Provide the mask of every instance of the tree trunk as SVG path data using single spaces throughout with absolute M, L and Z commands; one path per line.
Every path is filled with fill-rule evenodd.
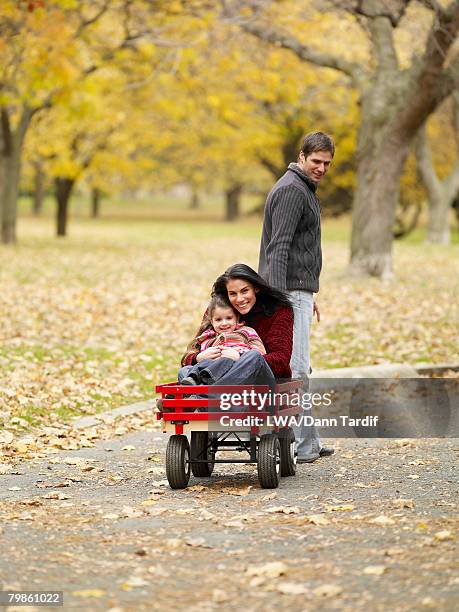
M 56 220 L 56 224 L 57 236 L 62 237 L 67 236 L 68 206 L 71 194 L 75 183 L 75 179 L 64 177 L 57 177 L 55 180 L 55 195 L 57 203 Z
M 455 199 L 452 204 L 453 211 L 455 212 L 456 218 L 459 227 L 459 194 Z
M 95 186 L 92 190 L 92 196 L 91 200 L 92 204 L 92 218 L 98 218 L 100 213 L 101 191 L 96 187 Z
M 10 115 L 5 107 L 1 108 L 0 115 L 1 147 L 0 170 L 1 187 L 0 196 L 1 226 L 1 239 L 4 244 L 12 244 L 16 242 L 17 203 L 21 168 L 21 161 L 24 138 L 33 114 L 31 109 L 25 106 L 22 111 L 16 130 L 12 130 Z
M 449 213 L 450 203 L 449 199 L 445 196 L 435 201 L 429 200 L 429 212 L 428 221 L 426 242 L 432 244 L 441 244 L 448 245 L 450 241 Z
M 41 215 L 43 207 L 44 196 L 45 176 L 41 164 L 35 164 L 34 186 L 33 201 L 32 214 L 37 217 Z
M 234 183 L 227 189 L 225 193 L 226 197 L 226 221 L 232 221 L 236 219 L 239 215 L 239 211 L 240 199 L 242 192 L 243 186 L 239 183 Z
M 438 176 L 434 165 L 432 153 L 429 142 L 425 123 L 419 131 L 415 143 L 415 149 L 418 173 L 421 178 L 427 192 L 428 198 L 429 213 L 426 242 L 436 244 L 450 244 L 449 209 L 453 204 L 459 192 L 459 157 L 456 162 L 450 174 L 442 180 Z M 452 96 L 452 125 L 456 138 L 456 151 L 459 156 L 459 92 L 455 92 Z
M 16 228 L 17 210 L 18 188 L 20 172 L 20 152 L 16 149 L 2 160 L 4 182 L 2 198 L 2 242 L 5 244 L 12 244 L 16 242 Z
M 396 123 L 381 125 L 381 118 L 375 108 L 376 100 L 362 105 L 362 122 L 359 133 L 359 147 L 360 157 L 357 172 L 357 186 L 353 202 L 350 273 L 355 274 L 366 274 L 382 278 L 392 277 L 392 248 L 396 206 L 399 199 L 400 181 L 406 159 L 408 155 L 411 139 L 409 134 L 399 131 Z M 384 113 L 384 108 L 380 107 L 379 112 Z
M 192 191 L 190 200 L 189 209 L 191 210 L 195 210 L 199 209 L 200 205 L 200 199 L 198 191 L 195 187 L 192 187 Z

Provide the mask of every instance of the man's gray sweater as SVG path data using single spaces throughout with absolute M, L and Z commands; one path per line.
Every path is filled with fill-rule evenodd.
M 303 290 L 313 292 L 319 291 L 319 277 L 322 265 L 321 242 L 320 205 L 315 193 L 317 184 L 305 175 L 296 163 L 291 163 L 287 171 L 274 186 L 268 196 L 265 208 L 259 263 L 259 274 L 271 285 L 277 288 L 287 290 Z

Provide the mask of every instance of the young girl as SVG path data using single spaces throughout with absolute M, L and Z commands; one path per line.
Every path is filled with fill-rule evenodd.
M 188 365 L 181 369 L 179 377 L 180 383 L 186 385 L 211 384 L 227 372 L 243 353 L 254 350 L 265 356 L 266 352 L 264 346 L 255 330 L 239 321 L 239 314 L 224 297 L 216 295 L 210 301 L 203 321 L 194 340 L 190 343 L 182 359 L 182 365 L 196 362 L 195 365 Z

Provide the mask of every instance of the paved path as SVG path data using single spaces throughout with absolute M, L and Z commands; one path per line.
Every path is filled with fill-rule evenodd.
M 283 479 L 277 492 L 259 489 L 255 467 L 220 465 L 211 479 L 192 479 L 188 491 L 170 491 L 165 480 L 163 457 L 166 437 L 150 430 L 99 443 L 94 448 L 61 452 L 38 464 L 20 464 L 11 469 L 14 473 L 0 475 L 0 581 L 5 589 L 64 590 L 65 609 L 133 611 L 152 610 L 318 610 L 451 610 L 459 606 L 459 579 L 457 571 L 457 440 L 337 440 L 335 456 L 299 467 L 297 476 Z

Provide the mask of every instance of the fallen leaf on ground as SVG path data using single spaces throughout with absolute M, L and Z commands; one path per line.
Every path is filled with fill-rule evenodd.
M 288 566 L 282 562 L 270 562 L 263 565 L 253 566 L 247 568 L 246 573 L 247 576 L 265 576 L 269 578 L 275 578 L 282 575 L 286 574 L 288 570 Z
M 376 565 L 372 566 L 368 566 L 363 569 L 363 573 L 367 575 L 373 575 L 378 576 L 382 575 L 387 571 L 387 567 L 385 566 L 379 565 Z
M 60 500 L 65 500 L 70 499 L 69 496 L 59 492 L 50 492 L 42 497 L 45 499 Z
M 309 591 L 305 585 L 289 582 L 282 582 L 276 585 L 276 590 L 283 594 L 290 595 L 296 595 L 305 594 Z
M 124 506 L 121 511 L 120 513 L 121 517 L 126 518 L 138 518 L 142 516 L 143 516 L 142 512 L 130 506 Z
M 164 569 L 162 566 L 157 565 L 155 566 L 151 566 L 147 568 L 148 573 L 158 576 L 165 577 L 169 576 L 169 575 Z
M 405 499 L 399 498 L 397 499 L 393 499 L 391 503 L 393 507 L 402 509 L 406 508 L 413 509 L 415 506 L 414 501 L 411 499 Z
M 342 593 L 343 589 L 339 585 L 333 584 L 323 584 L 313 590 L 314 597 L 323 598 L 333 597 Z
M 369 522 L 373 524 L 377 524 L 383 526 L 390 525 L 394 525 L 395 521 L 391 518 L 389 517 L 384 515 L 380 515 L 380 516 L 374 518 L 369 521 Z
M 300 513 L 300 509 L 298 507 L 286 506 L 278 506 L 276 507 L 272 507 L 265 510 L 266 513 L 275 513 L 292 514 L 296 514 Z
M 206 542 L 205 538 L 201 537 L 191 538 L 193 537 L 186 537 L 184 541 L 186 545 L 187 545 L 194 548 L 196 547 L 207 548 L 213 548 L 211 545 Z
M 128 591 L 132 589 L 149 585 L 149 582 L 145 581 L 145 580 L 138 576 L 131 576 L 130 578 L 121 584 L 121 588 Z
M 35 506 L 39 506 L 43 505 L 41 501 L 38 499 L 24 499 L 19 503 L 22 505 Z
M 199 520 L 212 520 L 216 518 L 216 515 L 212 513 L 205 509 L 201 509 L 203 510 L 200 510 L 200 515 Z
M 238 496 L 247 496 L 250 492 L 250 490 L 254 487 L 250 486 L 246 486 L 248 487 L 240 488 L 232 488 L 234 487 L 224 489 L 223 491 L 231 495 Z
M 434 533 L 434 537 L 437 541 L 441 541 L 440 542 L 453 540 L 453 535 L 451 531 L 447 530 L 444 530 Z
M 166 508 L 152 508 L 154 509 L 147 510 L 149 516 L 159 516 L 168 512 L 168 509 Z
M 61 462 L 67 465 L 71 465 L 76 466 L 81 465 L 87 463 L 84 459 L 76 457 L 64 457 Z
M 348 504 L 349 505 L 344 505 L 326 506 L 326 512 L 330 512 L 351 511 L 354 510 L 354 505 Z
M 87 589 L 85 590 L 74 591 L 73 590 L 72 595 L 77 597 L 92 598 L 98 598 L 104 596 L 106 593 L 106 591 L 98 589 Z
M 205 486 L 201 485 L 194 485 L 192 486 L 187 488 L 186 491 L 191 492 L 201 492 L 205 490 L 206 488 Z
M 239 528 L 244 529 L 245 527 L 241 520 L 235 519 L 234 520 L 230 520 L 226 522 L 223 523 L 223 526 L 228 527 L 235 527 Z
M 221 589 L 214 589 L 212 593 L 212 598 L 213 602 L 218 603 L 224 603 L 230 601 L 230 597 L 227 592 Z
M 305 520 L 309 523 L 314 524 L 312 525 L 322 526 L 330 524 L 330 520 L 326 517 L 323 515 L 317 514 L 319 515 L 309 515 L 304 517 Z
M 3 445 L 8 446 L 13 441 L 14 437 L 14 435 L 10 432 L 5 430 L 5 431 L 0 432 L 0 446 Z

